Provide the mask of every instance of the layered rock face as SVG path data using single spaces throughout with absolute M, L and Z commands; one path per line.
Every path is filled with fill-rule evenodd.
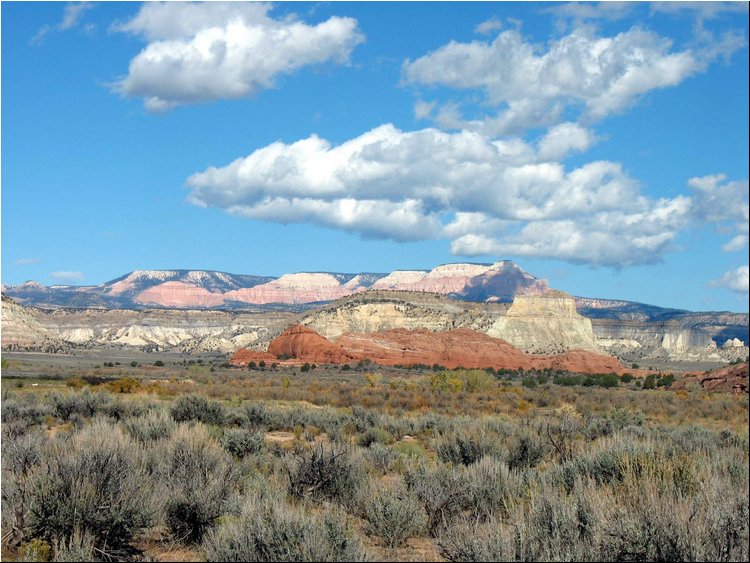
M 709 333 L 699 328 L 690 328 L 680 321 L 650 322 L 604 319 L 593 319 L 592 324 L 597 343 L 602 348 L 615 355 L 636 358 L 665 358 L 677 361 L 729 361 L 747 356 L 747 347 L 738 339 L 732 340 L 733 345 L 719 348 Z
M 379 365 L 438 364 L 447 367 L 525 369 L 561 369 L 581 373 L 624 373 L 625 369 L 618 359 L 581 350 L 570 351 L 556 356 L 540 356 L 527 354 L 504 341 L 467 329 L 458 329 L 437 333 L 421 329 L 415 330 L 397 329 L 374 333 L 344 334 L 334 344 L 306 327 L 292 326 L 269 345 L 269 353 L 275 356 L 292 355 L 299 361 L 340 364 L 368 359 Z M 243 354 L 239 351 L 233 358 L 233 363 L 242 363 Z
M 3 296 L 2 301 L 2 349 L 8 349 L 33 347 L 40 350 L 53 350 L 65 345 L 60 338 L 40 323 L 35 310 L 23 307 Z
M 399 328 L 412 329 L 420 328 L 432 331 L 444 331 L 456 328 L 468 328 L 479 331 L 486 331 L 499 314 L 503 314 L 509 307 L 505 304 L 485 304 L 457 301 L 437 294 L 397 291 L 370 291 L 344 298 L 328 305 L 309 312 L 303 318 L 301 323 L 313 329 L 326 338 L 337 339 L 341 334 L 358 332 L 367 333 Z
M 45 310 L 21 306 L 8 299 L 2 299 L 2 345 L 4 349 L 16 348 L 42 350 L 54 347 L 130 346 L 146 350 L 171 350 L 191 352 L 234 352 L 238 347 L 253 346 L 264 347 L 292 321 L 296 319 L 296 314 L 280 312 L 250 313 L 234 313 L 218 311 L 152 310 L 143 311 L 90 309 L 74 310 L 59 309 Z
M 529 353 L 546 354 L 561 353 L 568 350 L 578 349 L 598 352 L 602 349 L 597 346 L 590 320 L 577 313 L 574 297 L 553 289 L 540 296 L 517 296 L 506 315 L 502 316 L 487 330 L 487 334 L 496 338 L 500 338 Z

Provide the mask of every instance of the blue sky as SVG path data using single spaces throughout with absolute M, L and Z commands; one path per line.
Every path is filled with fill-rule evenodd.
M 557 288 L 579 295 L 626 299 L 691 310 L 748 310 L 748 4 L 388 3 L 181 4 L 3 2 L 2 7 L 2 282 L 98 284 L 135 269 L 208 269 L 270 276 L 295 271 L 386 272 L 396 269 L 427 269 L 446 262 L 512 260 Z

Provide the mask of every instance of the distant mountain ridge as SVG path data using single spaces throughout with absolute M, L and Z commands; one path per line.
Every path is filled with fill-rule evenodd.
M 331 301 L 370 289 L 432 292 L 465 300 L 511 302 L 516 295 L 540 295 L 549 289 L 546 281 L 536 278 L 511 261 L 502 261 L 491 264 L 461 263 L 440 265 L 430 270 L 398 270 L 388 273 L 370 273 L 302 272 L 283 275 L 279 277 L 237 274 L 203 270 L 137 270 L 98 286 L 46 286 L 33 282 L 3 288 L 4 293 L 23 305 L 57 308 L 114 308 L 137 309 L 157 307 L 192 309 L 199 308 L 242 309 L 260 305 L 283 304 L 294 306 Z

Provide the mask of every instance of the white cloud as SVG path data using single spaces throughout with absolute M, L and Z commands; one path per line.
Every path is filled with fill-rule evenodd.
M 692 214 L 696 220 L 713 226 L 720 232 L 735 231 L 735 236 L 722 247 L 723 250 L 728 252 L 740 250 L 747 244 L 750 231 L 750 205 L 749 200 L 750 184 L 748 180 L 736 181 L 727 181 L 725 174 L 718 174 L 709 176 L 692 178 L 687 182 L 693 192 L 692 203 Z
M 606 1 L 608 2 L 567 2 L 554 5 L 544 11 L 566 18 L 570 18 L 579 23 L 591 20 L 620 20 L 630 15 L 637 4 L 630 2 Z
M 45 37 L 51 32 L 56 31 L 65 31 L 77 27 L 84 12 L 94 7 L 94 4 L 90 2 L 70 2 L 65 7 L 63 18 L 58 24 L 54 26 L 47 24 L 43 25 L 31 39 L 31 45 L 40 45 Z M 92 23 L 85 27 L 88 31 L 92 29 Z
M 404 133 L 391 125 L 385 125 L 336 146 L 314 135 L 291 144 L 273 143 L 220 168 L 212 167 L 188 178 L 189 201 L 199 206 L 216 207 L 252 218 L 282 222 L 308 222 L 372 236 L 411 241 L 444 237 L 454 240 L 453 249 L 456 254 L 483 254 L 477 248 L 495 248 L 497 253 L 527 256 L 555 256 L 569 261 L 618 266 L 657 261 L 671 243 L 690 211 L 690 198 L 653 201 L 640 193 L 635 182 L 626 175 L 618 163 L 598 160 L 571 170 L 550 159 L 592 142 L 585 130 L 563 127 L 541 141 L 539 150 L 519 139 L 493 140 L 474 132 L 447 133 L 433 128 Z
M 539 157 L 546 160 L 563 160 L 570 152 L 584 152 L 590 148 L 597 140 L 596 135 L 591 131 L 577 124 L 568 122 L 563 123 L 551 128 L 539 142 Z
M 484 21 L 476 26 L 474 30 L 476 33 L 486 35 L 498 30 L 502 28 L 502 22 L 498 18 L 493 16 L 489 19 Z
M 414 115 L 416 119 L 423 119 L 428 117 L 436 106 L 436 102 L 425 102 L 420 100 L 415 103 L 414 108 Z
M 642 212 L 628 213 L 615 211 L 601 212 L 574 219 L 530 221 L 514 234 L 497 239 L 480 233 L 467 234 L 453 241 L 451 249 L 454 254 L 473 256 L 489 254 L 500 255 L 514 255 L 539 258 L 554 258 L 573 263 L 584 263 L 608 266 L 617 268 L 658 262 L 662 254 L 669 250 L 680 229 L 684 226 L 689 208 L 689 198 L 679 198 L 649 202 Z
M 749 289 L 749 265 L 743 265 L 734 270 L 727 272 L 720 278 L 711 282 L 710 285 L 717 287 L 724 287 L 739 293 L 748 293 Z
M 14 263 L 17 265 L 33 265 L 38 264 L 42 261 L 41 260 L 37 258 L 18 258 L 20 259 L 16 259 Z
M 748 243 L 748 235 L 737 235 L 728 242 L 722 246 L 722 250 L 726 252 L 730 252 L 739 251 L 743 249 Z
M 63 19 L 57 26 L 60 31 L 63 31 L 77 26 L 82 15 L 85 11 L 90 9 L 95 5 L 90 2 L 74 2 L 66 5 Z
M 115 85 L 115 90 L 129 97 L 142 97 L 148 111 L 165 111 L 178 105 L 244 97 L 274 86 L 278 77 L 292 73 L 304 66 L 328 62 L 346 63 L 354 47 L 364 39 L 354 18 L 333 17 L 314 26 L 292 18 L 277 20 L 269 16 L 270 5 L 240 2 L 168 3 L 145 3 L 133 20 L 115 25 L 113 29 L 143 36 L 150 43 L 130 62 L 128 75 Z
M 664 13 L 671 14 L 692 13 L 704 19 L 712 19 L 722 14 L 729 13 L 729 14 L 748 13 L 748 2 L 723 1 L 670 1 L 668 2 L 653 2 L 650 4 L 652 13 Z
M 612 37 L 598 37 L 590 27 L 581 27 L 558 40 L 551 41 L 545 51 L 525 41 L 517 30 L 505 30 L 492 41 L 451 42 L 413 61 L 407 60 L 402 69 L 408 83 L 430 86 L 443 86 L 459 89 L 477 89 L 484 92 L 488 104 L 499 109 L 497 116 L 471 121 L 462 121 L 455 105 L 449 113 L 455 127 L 471 128 L 495 135 L 512 133 L 532 127 L 553 125 L 559 121 L 566 110 L 579 112 L 583 120 L 594 121 L 625 110 L 641 96 L 653 90 L 675 86 L 687 78 L 706 69 L 709 62 L 719 56 L 731 54 L 745 42 L 733 36 L 697 50 L 673 51 L 671 41 L 656 34 L 636 27 Z
M 52 278 L 58 281 L 67 283 L 79 281 L 83 281 L 85 277 L 83 273 L 78 271 L 56 271 L 49 274 Z

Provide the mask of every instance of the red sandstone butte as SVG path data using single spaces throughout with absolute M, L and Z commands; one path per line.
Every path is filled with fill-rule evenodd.
M 275 356 L 292 356 L 302 361 L 324 364 L 342 364 L 351 362 L 355 358 L 346 352 L 339 344 L 331 342 L 313 330 L 303 325 L 292 325 L 270 343 L 268 352 Z
M 398 329 L 366 334 L 344 334 L 334 344 L 308 327 L 295 324 L 270 343 L 268 353 L 274 356 L 291 355 L 299 361 L 335 364 L 340 364 L 367 359 L 381 365 L 437 364 L 447 367 L 525 369 L 561 369 L 579 373 L 625 373 L 626 369 L 616 358 L 581 350 L 574 350 L 555 356 L 538 356 L 527 354 L 504 341 L 469 329 L 459 329 L 442 332 L 432 332 L 422 329 L 412 330 Z M 239 351 L 233 358 L 233 363 L 240 363 Z

